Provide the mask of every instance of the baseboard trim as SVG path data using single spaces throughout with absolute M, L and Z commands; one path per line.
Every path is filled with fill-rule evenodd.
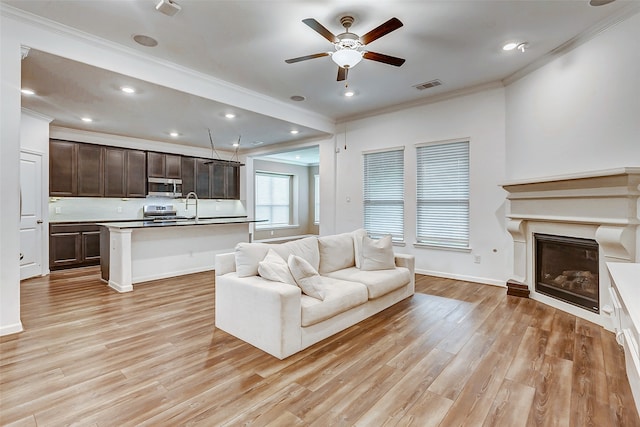
M 506 280 L 499 280 L 479 277 L 454 274 L 442 272 L 428 270 L 416 269 L 415 272 L 419 274 L 445 278 L 464 281 L 495 286 L 506 288 Z
M 24 330 L 23 326 L 21 322 L 18 322 L 13 324 L 1 327 L 0 330 L 0 336 L 10 335 L 13 334 L 21 332 Z

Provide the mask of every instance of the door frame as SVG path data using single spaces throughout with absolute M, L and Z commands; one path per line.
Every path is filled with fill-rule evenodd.
M 40 199 L 42 216 L 41 241 L 40 256 L 41 254 L 41 268 L 40 275 L 43 276 L 50 274 L 49 263 L 49 218 L 48 203 L 49 199 L 48 195 L 49 183 L 49 174 L 48 167 L 49 161 L 48 154 L 37 150 L 20 147 L 20 161 L 23 153 L 38 156 L 41 158 L 41 195 Z

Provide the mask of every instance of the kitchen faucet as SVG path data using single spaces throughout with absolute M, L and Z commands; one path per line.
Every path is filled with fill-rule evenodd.
M 195 219 L 197 222 L 198 218 L 198 198 L 196 193 L 192 191 L 188 193 L 185 199 L 185 210 L 188 210 L 189 206 L 189 201 L 192 195 L 194 197 L 195 201 L 195 216 L 194 216 L 189 219 Z

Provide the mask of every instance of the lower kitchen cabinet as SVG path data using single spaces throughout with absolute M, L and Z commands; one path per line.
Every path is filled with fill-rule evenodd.
M 54 270 L 84 266 L 96 265 L 100 265 L 100 227 L 93 223 L 69 223 L 59 224 L 50 224 L 50 234 L 49 238 L 50 256 L 49 265 L 51 270 Z

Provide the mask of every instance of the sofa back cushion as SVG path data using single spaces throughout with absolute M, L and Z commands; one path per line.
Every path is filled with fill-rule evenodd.
M 376 270 L 393 269 L 395 268 L 395 259 L 392 244 L 392 237 L 388 235 L 376 240 L 364 235 L 362 242 L 362 251 L 361 270 L 368 271 Z
M 320 259 L 319 270 L 320 274 L 324 274 L 351 267 L 355 265 L 353 232 L 334 235 L 325 236 L 318 238 L 318 244 Z
M 288 260 L 290 255 L 298 256 L 309 262 L 316 271 L 319 269 L 320 257 L 318 246 L 318 239 L 314 236 L 308 237 L 280 244 L 272 245 L 273 249 L 285 260 Z

